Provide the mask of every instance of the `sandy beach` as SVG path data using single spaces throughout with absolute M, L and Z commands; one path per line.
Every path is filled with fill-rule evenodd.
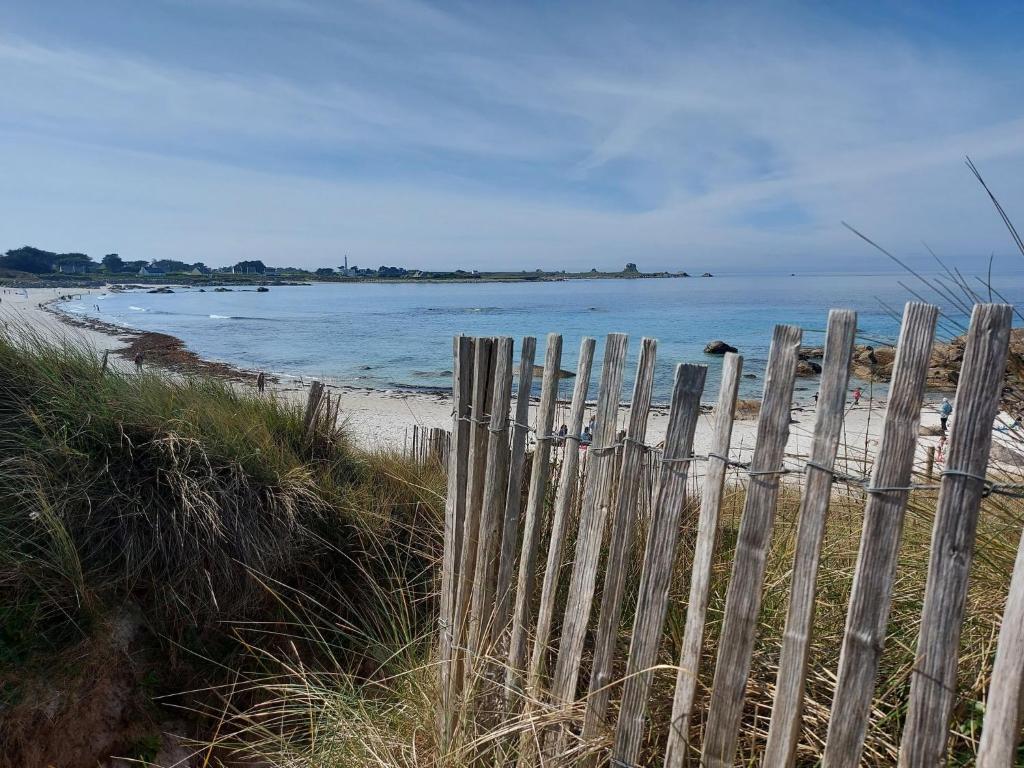
M 349 386 L 345 382 L 327 379 L 323 381 L 341 400 L 341 413 L 354 440 L 367 448 L 401 450 L 410 437 L 413 426 L 451 428 L 451 399 L 447 395 L 371 389 Z M 106 289 L 35 288 L 26 290 L 5 288 L 0 295 L 0 319 L 11 327 L 23 326 L 57 338 L 66 338 L 90 347 L 98 353 L 123 349 L 135 334 L 127 328 L 120 334 L 69 324 L 45 304 L 68 294 L 85 296 L 103 293 Z M 840 467 L 846 451 L 848 469 L 854 472 L 863 460 L 865 449 L 870 457 L 877 449 L 885 414 L 885 399 L 870 400 L 866 391 L 859 405 L 853 405 L 851 396 L 845 418 L 845 438 L 840 453 Z M 814 420 L 813 407 L 794 404 L 787 455 L 794 460 L 810 452 Z M 735 460 L 748 461 L 756 439 L 757 420 L 738 418 L 733 429 L 732 454 Z M 268 389 L 277 396 L 304 401 L 311 379 L 290 379 L 268 383 Z M 650 413 L 646 439 L 648 444 L 657 445 L 664 439 L 669 417 L 668 408 L 654 408 Z M 714 414 L 704 413 L 699 420 L 694 443 L 695 454 L 706 453 L 710 447 Z M 941 398 L 940 394 L 928 394 L 922 414 L 922 432 L 928 432 L 939 425 L 937 405 Z M 926 447 L 938 445 L 938 436 L 922 435 L 919 444 L 919 459 L 923 461 Z M 619 426 L 623 429 L 631 413 L 627 404 L 620 409 Z M 566 418 L 568 407 L 565 403 L 556 414 L 556 427 Z M 130 362 L 112 355 L 110 359 L 123 368 L 130 368 Z M 705 392 L 704 402 L 713 401 L 718 393 Z M 535 423 L 535 403 L 531 408 L 531 424 Z

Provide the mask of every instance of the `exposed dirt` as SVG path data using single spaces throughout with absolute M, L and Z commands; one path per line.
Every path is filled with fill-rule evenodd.
M 146 694 L 146 676 L 152 664 L 147 662 L 141 620 L 136 613 L 124 612 L 87 640 L 47 663 L 48 667 L 14 677 L 3 676 L 3 686 L 18 691 L 17 702 L 0 710 L 0 767 L 9 768 L 120 768 L 142 758 L 152 764 L 191 768 L 195 763 L 179 740 L 167 732 L 178 728 L 165 722 Z

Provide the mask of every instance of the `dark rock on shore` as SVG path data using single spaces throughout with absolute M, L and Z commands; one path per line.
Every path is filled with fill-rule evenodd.
M 710 342 L 704 347 L 704 354 L 723 355 L 729 352 L 734 353 L 738 352 L 737 348 L 721 340 L 715 340 Z
M 818 375 L 821 373 L 822 369 L 821 365 L 812 361 L 804 359 L 799 359 L 796 369 L 796 376 L 801 377 L 809 377 Z
M 824 356 L 824 347 L 801 347 L 798 352 L 798 356 L 800 360 L 821 360 Z

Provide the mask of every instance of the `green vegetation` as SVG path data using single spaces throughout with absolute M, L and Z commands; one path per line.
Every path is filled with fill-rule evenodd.
M 348 444 L 344 431 L 307 419 L 302 408 L 258 397 L 216 380 L 103 371 L 100 361 L 70 345 L 54 345 L 19 330 L 19 342 L 0 335 L 0 731 L 0 765 L 92 767 L 112 753 L 167 765 L 183 733 L 211 767 L 254 758 L 297 768 L 364 766 L 462 766 L 489 743 L 515 744 L 515 732 L 531 732 L 538 722 L 527 720 L 480 738 L 465 713 L 450 751 L 442 754 L 433 730 L 437 707 L 433 654 L 444 481 L 439 468 L 416 468 L 394 455 L 366 453 Z M 959 693 L 950 739 L 954 765 L 970 765 L 975 754 L 998 628 L 1024 512 L 1018 499 L 993 496 L 984 501 L 962 642 Z M 906 521 L 890 626 L 865 758 L 868 765 L 894 765 L 906 705 L 930 543 L 934 495 L 914 494 Z M 860 531 L 863 493 L 854 489 L 835 498 L 823 551 L 800 765 L 815 765 L 820 757 Z M 745 761 L 756 761 L 766 735 L 795 540 L 800 491 L 795 481 L 781 493 L 740 751 Z M 685 520 L 651 706 L 645 761 L 663 748 L 685 612 L 688 572 L 697 519 L 692 508 Z M 725 497 L 693 739 L 698 745 L 744 494 L 736 484 Z M 633 550 L 627 572 L 627 595 L 635 595 L 643 544 Z M 624 660 L 635 606 L 627 602 L 616 657 Z
M 181 730 L 199 739 L 214 729 L 201 713 L 220 706 L 219 686 L 260 665 L 251 648 L 295 651 L 304 662 L 322 668 L 321 649 L 329 646 L 331 662 L 361 679 L 374 679 L 393 654 L 394 638 L 373 639 L 378 628 L 402 619 L 421 631 L 431 614 L 441 482 L 437 471 L 411 468 L 394 456 L 364 453 L 349 446 L 342 430 L 307 424 L 302 408 L 244 394 L 219 381 L 104 372 L 99 360 L 68 345 L 55 345 L 23 333 L 18 343 L 0 335 L 0 679 L 0 764 L 90 766 L 109 755 L 148 756 L 165 724 L 190 711 Z M 283 641 L 297 616 L 317 616 L 317 644 Z M 410 601 L 400 618 L 381 586 L 399 582 Z M 75 744 L 74 758 L 61 752 L 62 744 Z

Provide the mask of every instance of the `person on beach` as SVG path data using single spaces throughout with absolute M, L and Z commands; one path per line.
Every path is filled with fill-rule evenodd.
M 948 420 L 953 411 L 953 408 L 948 398 L 943 397 L 939 410 L 940 416 L 940 425 L 943 436 L 947 431 L 947 426 Z
M 568 427 L 564 422 L 559 429 L 557 433 L 557 441 L 559 444 L 564 443 L 566 438 L 568 434 Z
M 587 447 L 592 443 L 593 435 L 592 430 L 590 425 L 585 426 L 580 440 L 581 446 Z
M 944 452 L 947 440 L 946 434 L 942 434 L 940 438 L 937 448 L 935 458 L 936 463 L 940 464 L 944 463 Z
M 136 368 L 137 372 L 142 372 L 143 368 L 143 361 L 144 357 L 142 352 L 138 352 L 134 357 L 134 361 Z
M 862 395 L 862 390 L 858 385 L 853 391 L 853 397 L 854 405 L 858 405 Z
M 259 394 L 263 394 L 265 390 L 265 374 L 261 370 L 257 377 L 256 383 Z

